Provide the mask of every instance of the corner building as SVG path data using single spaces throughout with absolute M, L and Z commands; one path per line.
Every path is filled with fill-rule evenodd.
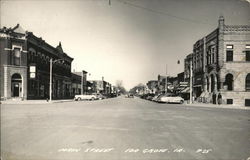
M 70 57 L 62 50 L 61 42 L 56 48 L 47 43 L 41 38 L 37 37 L 31 32 L 25 32 L 19 24 L 13 28 L 8 28 L 4 27 L 0 29 L 0 37 L 1 69 L 1 100 L 10 99 L 44 99 L 48 98 L 49 94 L 50 72 L 50 59 L 53 63 L 52 86 L 52 98 L 55 99 L 72 98 L 71 71 L 71 63 L 74 59 Z
M 250 25 L 225 25 L 225 21 L 223 16 L 220 16 L 218 23 L 218 27 L 212 32 L 206 36 L 196 42 L 193 47 L 192 61 L 193 63 L 193 93 L 196 98 L 200 101 L 208 103 L 218 104 L 218 94 L 220 93 L 222 97 L 222 103 L 227 104 L 239 105 L 244 106 L 250 106 Z
M 16 97 L 24 99 L 28 98 L 27 97 L 27 47 L 26 34 L 24 30 L 18 25 L 17 26 L 13 28 L 14 29 L 4 27 L 0 29 L 0 45 L 1 69 L 0 73 L 1 87 L 1 100 L 8 99 L 6 98 Z

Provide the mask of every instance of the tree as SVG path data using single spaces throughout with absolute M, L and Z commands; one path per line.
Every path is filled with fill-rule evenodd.
M 116 86 L 118 90 L 118 93 L 125 94 L 126 94 L 127 91 L 126 90 L 123 85 L 123 81 L 121 80 L 117 80 L 116 82 Z
M 144 93 L 146 88 L 147 87 L 143 84 L 141 83 L 137 85 L 131 89 L 130 90 L 129 92 L 133 94 L 135 94 Z

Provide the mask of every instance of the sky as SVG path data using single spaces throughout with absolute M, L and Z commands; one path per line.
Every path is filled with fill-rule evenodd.
M 42 37 L 46 42 L 55 47 L 61 42 L 64 52 L 74 59 L 72 63 L 72 71 L 79 71 L 83 70 L 88 71 L 88 80 L 101 80 L 103 76 L 105 80 L 115 85 L 117 80 L 122 80 L 126 89 L 129 89 L 140 83 L 146 84 L 148 80 L 156 80 L 158 74 L 164 75 L 175 76 L 184 70 L 184 60 L 185 56 L 192 52 L 193 44 L 198 40 L 205 36 L 217 28 L 219 15 L 224 15 L 226 25 L 250 25 L 250 4 L 249 0 L 109 0 L 91 0 L 0 0 L 0 14 L 1 26 L 12 27 L 19 23 L 23 29 L 32 32 L 38 37 Z M 181 64 L 176 64 L 179 59 Z

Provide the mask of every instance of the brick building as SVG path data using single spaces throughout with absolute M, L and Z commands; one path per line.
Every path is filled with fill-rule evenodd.
M 71 62 L 74 60 L 64 52 L 60 42 L 57 47 L 53 47 L 47 43 L 41 38 L 37 37 L 31 32 L 25 32 L 19 24 L 13 28 L 9 28 L 3 27 L 0 31 L 0 45 L 1 59 L 1 99 L 8 99 L 12 98 L 23 99 L 44 99 L 48 98 L 49 94 L 50 70 L 50 63 L 51 59 L 53 63 L 52 90 L 52 97 L 55 99 L 70 98 L 72 97 L 71 80 Z
M 1 84 L 1 99 L 4 99 L 14 97 L 19 97 L 25 99 L 27 98 L 27 80 L 28 76 L 27 71 L 28 71 L 27 62 L 27 47 L 26 34 L 24 30 L 19 26 L 17 26 L 13 28 L 14 29 L 4 27 L 0 29 L 0 42 L 1 70 L 0 74 Z
M 88 92 L 91 93 L 100 93 L 104 95 L 108 95 L 112 93 L 113 92 L 112 89 L 112 85 L 110 83 L 103 80 L 89 80 L 88 83 Z
M 191 53 L 189 54 L 188 54 L 184 60 L 184 78 L 185 82 L 189 82 L 190 80 L 190 64 L 192 60 L 192 55 L 194 54 Z
M 73 76 L 76 78 L 77 76 L 77 81 L 74 81 L 78 83 L 77 87 L 78 86 L 80 87 L 78 87 L 80 90 L 81 91 L 77 94 L 86 94 L 88 92 L 87 79 L 87 73 L 89 73 L 83 70 L 82 72 L 73 72 L 72 75 Z M 73 80 L 72 82 L 72 88 L 73 86 Z M 75 84 L 74 87 L 76 86 Z
M 225 25 L 225 21 L 223 16 L 220 16 L 218 23 L 218 27 L 212 32 L 199 40 L 194 44 L 193 49 L 192 59 L 193 67 L 193 93 L 195 97 L 199 100 L 204 102 L 217 103 L 217 99 L 219 92 L 222 96 L 222 102 L 226 104 L 232 104 L 236 105 L 249 106 L 250 96 L 250 50 L 250 26 L 246 25 Z M 185 76 L 187 79 L 188 72 L 185 66 Z M 188 55 L 187 60 L 192 56 Z M 188 63 L 187 68 L 189 68 Z
M 79 95 L 82 93 L 82 76 L 74 73 L 71 73 L 71 80 L 72 88 L 71 86 L 72 92 L 71 90 L 72 96 Z

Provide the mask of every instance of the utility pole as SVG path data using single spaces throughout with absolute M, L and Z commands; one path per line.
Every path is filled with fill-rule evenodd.
M 49 86 L 50 84 L 49 89 L 49 102 L 51 102 L 52 98 L 52 65 L 53 61 L 51 57 L 50 62 L 50 82 Z
M 192 82 L 193 84 L 192 79 L 192 59 L 190 62 L 190 103 L 191 105 L 193 100 L 192 91 L 193 93 L 192 88 Z
M 64 63 L 64 60 L 62 59 L 58 59 L 53 61 L 52 57 L 50 60 L 50 77 L 49 90 L 49 102 L 53 101 L 52 100 L 52 67 L 53 63 L 57 62 L 58 61 L 62 60 L 62 63 Z
M 167 67 L 167 63 L 166 66 L 166 73 L 165 86 L 165 95 L 167 93 L 168 87 L 168 82 L 167 77 L 168 79 Z
M 81 95 L 83 95 L 83 72 L 82 70 L 81 77 Z

